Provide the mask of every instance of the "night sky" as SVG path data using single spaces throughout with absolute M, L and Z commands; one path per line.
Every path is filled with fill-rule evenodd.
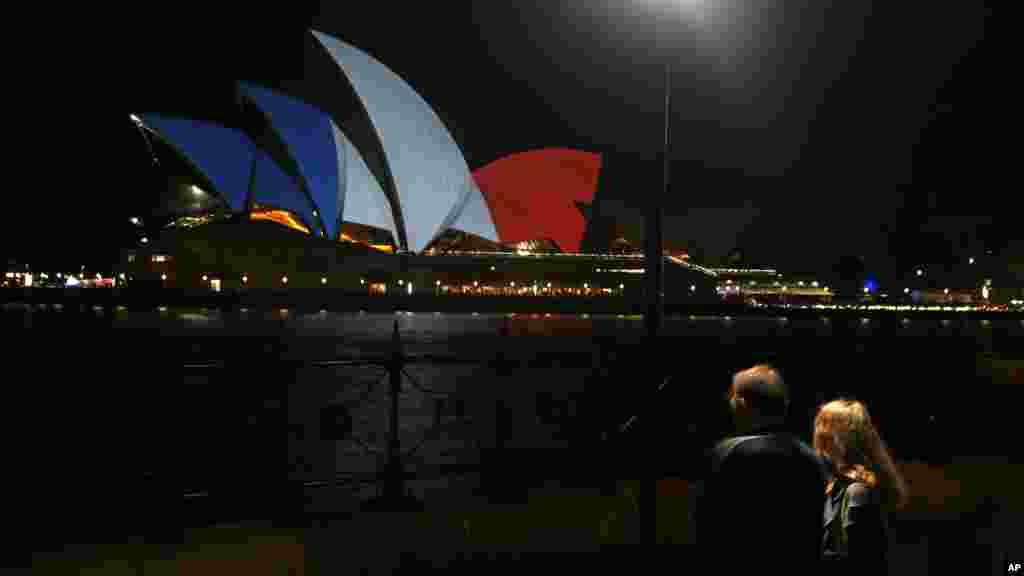
M 933 257 L 1004 247 L 1017 201 L 1007 139 L 1018 132 L 1017 104 L 1011 102 L 1010 36 L 991 9 L 979 3 L 853 2 L 830 3 L 783 0 L 773 3 L 720 0 L 700 25 L 664 19 L 657 30 L 675 32 L 655 42 L 653 2 L 549 2 L 530 7 L 497 2 L 395 3 L 329 3 L 282 15 L 264 14 L 250 27 L 197 27 L 185 36 L 177 26 L 133 28 L 114 25 L 98 38 L 86 79 L 108 87 L 87 104 L 104 109 L 85 124 L 91 129 L 137 108 L 139 92 L 158 93 L 163 85 L 193 83 L 198 92 L 232 75 L 258 81 L 260 75 L 296 73 L 294 56 L 303 22 L 369 52 L 405 79 L 438 111 L 474 170 L 508 153 L 550 146 L 577 148 L 628 159 L 639 167 L 632 185 L 610 190 L 605 202 L 623 215 L 624 227 L 638 234 L 642 203 L 660 188 L 659 154 L 663 135 L 663 61 L 673 61 L 673 191 L 666 199 L 666 242 L 693 245 L 711 259 L 741 246 L 753 263 L 808 268 L 827 266 L 840 254 L 909 259 L 930 250 Z M 61 243 L 83 253 L 104 234 L 96 228 L 121 194 L 134 194 L 130 171 L 109 175 L 117 163 L 91 150 L 88 175 L 110 181 L 113 191 L 99 199 L 79 195 L 63 204 L 44 252 Z M 313 186 L 330 185 L 334 169 L 327 154 L 315 154 L 302 168 Z M 307 121 L 278 113 L 274 120 L 291 143 Z M 147 54 L 150 66 L 128 64 L 130 56 Z M 15 204 L 27 210 L 35 200 L 22 197 Z M 20 223 L 4 234 L 23 233 Z

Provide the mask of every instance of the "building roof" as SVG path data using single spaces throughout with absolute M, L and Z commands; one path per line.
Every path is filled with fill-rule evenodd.
M 493 215 L 501 242 L 510 243 L 548 238 L 554 240 L 564 252 L 578 252 L 587 221 L 578 204 L 587 205 L 593 201 L 601 168 L 601 155 L 563 148 L 548 148 L 513 154 L 495 161 L 475 171 L 473 175 Z
M 492 240 L 499 240 L 489 212 L 482 209 L 484 204 L 464 158 L 453 138 L 438 116 L 416 91 L 396 74 L 369 55 L 332 36 L 314 31 L 314 35 L 344 73 L 366 111 L 382 147 L 398 199 L 398 209 L 404 222 L 397 218 L 399 228 L 404 223 L 407 248 L 419 253 L 448 227 L 456 226 L 461 230 Z

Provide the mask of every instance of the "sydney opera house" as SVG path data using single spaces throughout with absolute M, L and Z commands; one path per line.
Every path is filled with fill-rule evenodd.
M 620 244 L 589 217 L 602 177 L 601 155 L 563 148 L 532 150 L 506 156 L 473 171 L 437 113 L 401 78 L 371 56 L 331 36 L 310 31 L 307 52 L 328 78 L 272 87 L 239 82 L 231 109 L 210 118 L 182 110 L 140 110 L 128 120 L 151 159 L 156 191 L 139 202 L 118 271 L 123 284 L 185 289 L 235 290 L 297 288 L 326 288 L 357 293 L 511 294 L 600 296 L 640 294 L 644 261 L 640 253 Z M 692 301 L 717 299 L 715 273 L 679 257 L 665 256 L 666 297 L 675 293 Z M 285 109 L 290 123 L 277 122 Z

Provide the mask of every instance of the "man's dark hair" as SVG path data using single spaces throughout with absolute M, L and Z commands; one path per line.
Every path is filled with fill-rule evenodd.
M 737 373 L 734 378 L 734 393 L 748 401 L 754 410 L 762 419 L 784 419 L 787 413 L 789 401 L 787 388 L 779 371 L 772 366 L 765 364 L 761 364 Z

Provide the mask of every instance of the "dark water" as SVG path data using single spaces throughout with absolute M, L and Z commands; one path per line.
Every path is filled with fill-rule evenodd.
M 640 318 L 423 314 L 345 315 L 253 310 L 226 315 L 213 311 L 118 312 L 112 320 L 92 311 L 8 310 L 2 315 L 5 330 L 8 406 L 25 450 L 18 467 L 40 495 L 54 490 L 120 500 L 128 493 L 153 514 L 180 509 L 150 497 L 158 493 L 247 493 L 233 488 L 251 482 L 255 494 L 266 485 L 250 479 L 280 477 L 311 483 L 339 476 L 352 481 L 343 489 L 306 490 L 301 505 L 308 511 L 346 509 L 374 491 L 360 480 L 372 481 L 386 443 L 388 420 L 385 374 L 377 367 L 313 367 L 307 361 L 385 357 L 396 321 L 406 353 L 456 356 L 463 364 L 414 363 L 408 375 L 437 394 L 427 394 L 407 385 L 400 402 L 401 444 L 408 448 L 429 437 L 406 465 L 416 476 L 411 488 L 424 499 L 480 496 L 516 500 L 515 490 L 492 492 L 481 468 L 500 454 L 502 475 L 521 474 L 510 484 L 542 486 L 546 477 L 565 477 L 570 453 L 583 463 L 611 453 L 612 465 L 579 476 L 621 478 L 633 474 L 611 466 L 653 466 L 663 475 L 687 476 L 698 451 L 729 429 L 722 396 L 733 370 L 769 361 L 781 368 L 794 393 L 790 427 L 807 438 L 815 405 L 841 394 L 865 399 L 898 458 L 938 466 L 965 459 L 1020 463 L 1018 414 L 1024 388 L 1013 368 L 1023 361 L 1021 321 L 951 322 L 874 318 L 868 322 L 813 319 L 669 318 L 661 341 L 653 346 L 644 342 Z M 322 416 L 324 406 L 345 404 L 352 414 L 352 440 L 332 441 Z M 645 458 L 613 460 L 622 449 Z M 49 499 L 53 514 L 69 500 Z M 250 508 L 258 497 L 250 495 L 237 506 Z M 226 367 L 202 366 L 224 360 Z M 614 432 L 630 421 L 626 434 Z

